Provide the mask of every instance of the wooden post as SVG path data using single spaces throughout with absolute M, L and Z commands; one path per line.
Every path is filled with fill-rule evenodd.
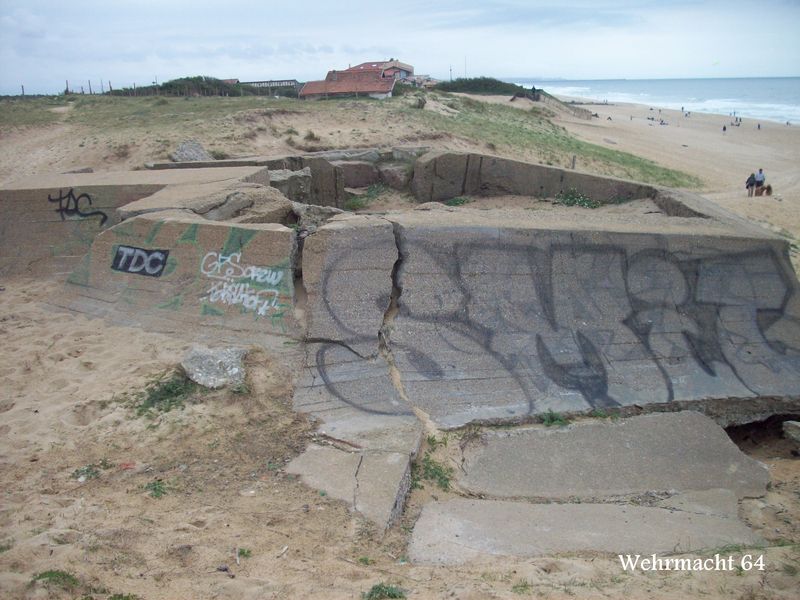
M 22 94 L 20 94 L 24 97 L 25 94 L 24 85 L 21 85 Z
M 66 80 L 65 95 L 68 94 L 69 94 L 69 84 L 68 80 Z
M 91 85 L 91 81 L 89 79 L 88 84 L 89 90 L 89 94 L 92 95 L 93 93 Z
M 574 171 L 576 164 L 576 155 L 573 155 L 572 160 L 572 168 Z

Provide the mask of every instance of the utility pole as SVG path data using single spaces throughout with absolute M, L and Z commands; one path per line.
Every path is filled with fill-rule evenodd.
M 453 79 L 452 74 L 452 66 L 451 64 L 449 68 L 450 76 L 450 81 L 452 82 Z
M 101 96 L 104 92 L 104 85 L 102 77 L 101 80 Z
M 68 95 L 69 93 L 69 84 L 68 80 L 66 80 L 65 95 Z
M 24 85 L 21 85 L 22 94 L 21 94 L 24 98 L 25 94 Z
M 93 93 L 91 85 L 91 81 L 89 79 L 88 84 L 89 90 L 89 94 L 92 95 Z

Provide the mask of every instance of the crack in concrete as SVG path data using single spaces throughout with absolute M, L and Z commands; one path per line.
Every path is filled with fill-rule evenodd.
M 359 483 L 359 479 L 358 479 L 361 467 L 363 463 L 364 458 L 364 454 L 362 452 L 359 457 L 359 461 L 354 474 L 354 483 L 353 502 L 353 506 L 355 510 L 359 510 L 358 501 Z

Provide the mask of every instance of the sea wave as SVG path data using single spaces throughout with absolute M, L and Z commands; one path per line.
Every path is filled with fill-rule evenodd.
M 552 95 L 612 103 L 632 103 L 662 108 L 712 114 L 733 115 L 744 118 L 769 120 L 783 123 L 787 122 L 800 123 L 800 105 L 762 102 L 748 102 L 733 98 L 719 98 L 701 99 L 690 97 L 680 100 L 655 96 L 644 92 L 638 93 L 611 91 L 593 91 L 590 87 L 572 86 L 546 86 L 545 90 Z

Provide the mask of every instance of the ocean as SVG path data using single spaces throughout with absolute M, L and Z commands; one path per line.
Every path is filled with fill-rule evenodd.
M 611 103 L 636 103 L 655 107 L 680 110 L 683 106 L 685 111 L 731 115 L 735 113 L 743 118 L 760 119 L 800 125 L 800 77 L 784 77 L 780 78 L 737 78 L 624 80 L 547 80 L 527 78 L 510 78 L 505 80 L 526 87 L 534 85 L 556 96 L 565 96 Z

